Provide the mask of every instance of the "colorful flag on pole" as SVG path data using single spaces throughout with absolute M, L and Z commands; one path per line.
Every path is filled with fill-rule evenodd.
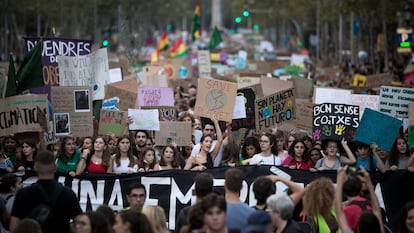
M 198 2 L 195 7 L 193 19 L 192 26 L 192 40 L 194 41 L 200 37 L 201 35 L 201 10 L 200 5 Z
M 160 40 L 157 45 L 156 49 L 151 55 L 151 63 L 157 62 L 159 59 L 160 55 L 160 51 L 163 51 L 168 49 L 169 45 L 169 40 L 167 35 L 168 34 L 164 32 L 161 37 Z
M 26 90 L 38 87 L 44 86 L 43 78 L 42 65 L 42 42 L 40 39 L 36 44 L 29 52 L 24 59 L 16 75 L 17 94 L 20 94 Z
M 168 51 L 168 55 L 173 58 L 176 58 L 186 56 L 188 53 L 185 45 L 182 39 L 182 38 L 177 39 Z
M 17 95 L 16 78 L 14 62 L 13 56 L 10 54 L 9 64 L 8 73 L 7 87 L 5 95 L 5 97 L 8 97 Z
M 216 48 L 222 41 L 221 34 L 219 30 L 218 30 L 216 26 L 215 26 L 212 34 L 210 38 L 209 47 L 210 50 L 212 50 Z
M 169 45 L 169 40 L 167 35 L 168 34 L 164 32 L 161 37 L 159 42 L 157 46 L 157 51 L 163 51 L 168 49 Z

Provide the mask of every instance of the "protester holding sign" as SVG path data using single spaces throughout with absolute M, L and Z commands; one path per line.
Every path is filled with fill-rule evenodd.
M 346 141 L 343 138 L 341 141 L 342 146 L 346 152 L 348 156 L 348 157 L 343 156 L 339 155 L 338 157 L 339 150 L 338 146 L 338 142 L 333 140 L 327 140 L 323 142 L 323 147 L 322 147 L 324 151 L 325 157 L 320 159 L 316 164 L 315 169 L 311 169 L 311 171 L 322 170 L 335 170 L 342 166 L 345 164 L 351 165 L 356 163 L 356 159 L 354 155 L 348 146 Z
M 365 170 L 370 171 L 376 171 L 377 169 L 384 174 L 385 170 L 384 164 L 377 154 L 376 150 L 378 146 L 374 143 L 371 145 L 372 151 L 372 155 L 370 152 L 370 145 L 364 143 L 358 142 L 357 141 L 356 150 L 356 166 L 358 169 L 361 165 Z
M 217 137 L 217 141 L 212 152 L 209 152 L 213 145 L 213 136 L 209 134 L 203 136 L 200 140 L 200 149 L 199 153 L 195 156 L 190 156 L 187 160 L 184 170 L 193 170 L 202 171 L 208 168 L 214 168 L 214 162 L 219 152 L 223 140 L 223 136 L 220 128 L 218 124 L 218 120 L 214 118 L 213 120 L 216 131 Z

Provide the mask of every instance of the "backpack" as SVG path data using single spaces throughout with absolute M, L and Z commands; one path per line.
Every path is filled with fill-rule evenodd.
M 371 208 L 371 202 L 367 200 L 363 201 L 352 201 L 347 204 L 350 205 L 356 205 L 362 209 L 363 213 L 366 212 L 372 212 L 372 209 L 368 209 L 367 206 L 370 206 Z M 387 233 L 392 233 L 393 231 L 392 232 L 391 228 L 386 220 L 386 219 L 382 218 L 383 222 L 384 232 Z
M 37 207 L 32 210 L 28 216 L 28 218 L 31 218 L 38 222 L 42 229 L 44 230 L 51 215 L 51 213 L 61 192 L 62 192 L 63 188 L 61 184 L 57 184 L 54 189 L 52 193 L 49 195 L 47 194 L 42 185 L 38 184 L 33 184 L 40 190 L 41 194 L 41 196 L 45 199 Z

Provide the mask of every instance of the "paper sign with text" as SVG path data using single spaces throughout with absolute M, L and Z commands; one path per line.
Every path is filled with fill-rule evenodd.
M 128 113 L 125 111 L 116 111 L 106 110 L 102 109 L 100 115 L 99 127 L 98 134 L 101 135 L 106 135 L 110 133 L 116 134 L 114 135 L 116 136 L 122 136 L 125 128 L 126 126 L 126 122 L 128 117 Z
M 414 101 L 414 88 L 408 88 L 389 86 L 381 86 L 380 92 L 379 105 L 379 111 L 394 117 L 401 118 L 408 118 L 408 104 Z
M 104 99 L 105 93 L 105 85 L 109 83 L 109 67 L 107 49 L 103 48 L 97 50 L 94 52 L 87 55 L 74 57 L 68 56 L 58 56 L 60 86 L 92 86 L 92 96 L 93 100 L 100 100 Z
M 387 151 L 391 151 L 392 146 L 399 132 L 402 122 L 398 119 L 390 116 L 381 112 L 370 109 L 365 109 L 364 113 L 361 120 L 360 124 L 355 134 L 355 140 L 368 144 L 376 143 L 380 149 Z
M 160 131 L 155 131 L 155 139 L 158 145 L 162 146 L 169 145 L 173 143 L 177 144 L 177 146 L 187 146 L 191 143 L 192 133 L 192 129 L 191 122 L 160 122 Z
M 255 101 L 255 105 L 256 131 L 260 132 L 264 130 L 270 129 L 276 125 L 281 124 L 287 121 L 293 121 L 295 118 L 296 107 L 294 89 L 292 88 L 290 89 L 284 90 L 263 98 L 258 99 Z
M 314 90 L 314 95 L 313 93 L 314 99 L 314 104 L 330 103 L 347 104 L 351 104 L 351 100 L 350 96 L 353 92 L 350 90 L 341 89 L 329 88 L 316 87 Z
M 330 139 L 339 141 L 343 138 L 348 141 L 353 140 L 355 132 L 359 125 L 359 106 L 342 104 L 328 103 L 322 103 L 324 104 L 315 105 L 313 108 L 313 136 L 314 140 L 318 141 L 319 140 Z
M 198 50 L 197 53 L 198 63 L 198 67 L 199 77 L 210 77 L 211 75 L 211 67 L 210 52 L 207 50 Z
M 297 128 L 305 130 L 311 132 L 312 130 L 313 122 L 312 124 L 313 109 L 313 105 L 309 100 L 305 99 L 296 99 L 296 124 Z
M 142 109 L 128 109 L 128 116 L 132 117 L 133 124 L 132 122 L 129 126 L 129 130 L 153 130 L 158 131 L 160 130 L 159 111 L 156 109 L 140 110 Z
M 174 93 L 172 89 L 167 87 L 139 87 L 138 90 L 138 102 L 140 107 L 147 106 L 174 106 Z
M 373 110 L 378 110 L 379 102 L 379 95 L 373 95 L 355 94 L 351 94 L 351 104 L 354 105 L 358 105 L 360 108 L 360 117 L 361 119 L 365 109 L 365 108 L 369 108 Z
M 246 118 L 245 100 L 243 96 L 236 96 L 236 98 L 233 112 L 232 119 L 241 119 Z
M 195 116 L 205 117 L 213 119 L 213 116 L 218 120 L 229 122 L 231 122 L 232 118 L 233 110 L 234 105 L 237 91 L 237 83 L 230 82 L 219 80 L 214 79 L 200 78 L 198 88 L 197 99 L 194 111 Z
M 46 95 L 20 95 L 1 99 L 0 100 L 0 136 L 12 135 L 13 134 L 25 132 L 39 132 L 40 128 L 38 116 L 38 110 L 42 111 L 47 117 L 48 113 L 48 103 Z
M 52 105 L 54 116 L 54 130 L 56 136 L 64 136 L 70 133 L 79 137 L 84 137 L 93 135 L 93 120 L 92 101 L 91 94 L 92 92 L 91 87 L 80 86 L 74 87 L 62 87 L 59 86 L 55 87 L 51 87 L 52 101 Z

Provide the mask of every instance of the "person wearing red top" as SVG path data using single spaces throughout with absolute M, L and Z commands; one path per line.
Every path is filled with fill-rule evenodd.
M 282 166 L 288 167 L 292 169 L 307 170 L 311 169 L 311 164 L 309 158 L 308 151 L 305 142 L 301 139 L 295 139 L 288 151 L 289 155 L 282 163 Z
M 106 173 L 106 171 L 110 161 L 110 156 L 108 148 L 106 139 L 102 136 L 98 136 L 94 141 L 93 145 L 93 149 L 89 156 L 81 156 L 80 161 L 78 164 L 76 172 L 77 175 L 81 174 L 85 172 L 92 173 Z

